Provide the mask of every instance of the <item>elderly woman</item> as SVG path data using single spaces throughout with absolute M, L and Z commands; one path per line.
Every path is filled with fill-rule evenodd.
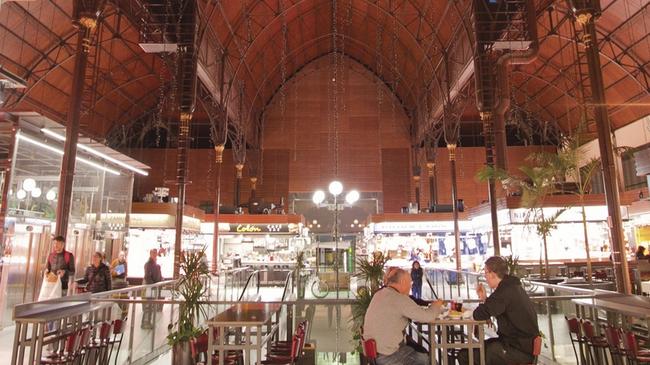
M 95 252 L 92 258 L 92 264 L 87 267 L 84 277 L 81 282 L 83 283 L 87 283 L 86 288 L 87 292 L 97 293 L 112 290 L 111 279 L 111 275 L 109 267 L 103 262 L 103 254 L 100 252 Z

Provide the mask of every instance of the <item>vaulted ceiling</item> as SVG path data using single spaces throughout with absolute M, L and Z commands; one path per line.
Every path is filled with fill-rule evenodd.
M 201 93 L 225 104 L 229 117 L 241 128 L 254 135 L 266 107 L 292 76 L 313 60 L 330 54 L 333 73 L 340 59 L 346 57 L 364 65 L 392 90 L 412 120 L 414 139 L 436 119 L 442 100 L 441 90 L 447 74 L 452 85 L 459 80 L 472 89 L 473 79 L 460 77 L 473 55 L 471 13 L 472 1 L 422 0 L 199 0 L 198 43 L 199 78 L 202 84 Z M 155 2 L 115 0 L 107 3 L 96 34 L 97 51 L 92 54 L 87 74 L 83 124 L 88 134 L 103 137 L 135 122 L 161 124 L 166 115 L 160 112 L 169 101 L 171 73 L 174 64 L 172 54 L 146 54 L 138 44 L 150 29 L 147 9 Z M 68 108 L 75 48 L 75 29 L 72 23 L 72 0 L 38 0 L 26 2 L 5 1 L 0 9 L 0 66 L 27 80 L 27 88 L 9 92 L 2 111 L 37 111 L 59 121 L 65 121 Z M 538 57 L 528 65 L 513 66 L 509 75 L 514 108 L 543 122 L 556 124 L 565 132 L 575 127 L 580 119 L 580 93 L 574 26 L 566 1 L 535 1 L 540 48 Z M 616 129 L 649 114 L 650 92 L 650 13 L 647 0 L 602 0 L 603 13 L 597 23 L 602 66 L 610 116 Z M 195 120 L 198 125 L 209 120 L 206 110 L 198 102 Z M 470 97 L 464 119 L 477 120 L 474 98 Z M 466 85 L 454 85 L 460 90 Z

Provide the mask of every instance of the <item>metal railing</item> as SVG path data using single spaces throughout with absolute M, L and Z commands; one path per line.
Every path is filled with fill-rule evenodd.
M 245 284 L 239 297 L 238 296 L 238 301 L 258 301 L 260 298 L 259 294 L 260 292 L 260 276 L 261 270 L 254 270 L 249 276 Z

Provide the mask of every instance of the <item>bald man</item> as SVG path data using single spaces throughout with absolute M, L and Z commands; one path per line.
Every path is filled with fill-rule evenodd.
M 387 286 L 375 293 L 367 310 L 364 320 L 364 338 L 368 339 L 373 338 L 377 344 L 378 357 L 376 361 L 378 365 L 408 364 L 413 365 L 426 365 L 431 363 L 427 354 L 418 352 L 406 344 L 404 337 L 404 331 L 408 323 L 409 319 L 418 322 L 432 322 L 441 313 L 442 301 L 433 302 L 429 307 L 419 306 L 408 297 L 411 286 L 411 278 L 409 273 L 402 269 L 397 268 L 389 271 L 386 276 L 385 281 Z

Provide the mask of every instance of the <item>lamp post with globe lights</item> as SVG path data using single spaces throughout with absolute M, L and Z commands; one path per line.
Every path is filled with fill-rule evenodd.
M 319 207 L 326 207 L 329 209 L 334 211 L 334 221 L 333 225 L 335 246 L 335 259 L 334 263 L 335 267 L 336 281 L 335 285 L 336 289 L 336 298 L 339 299 L 339 255 L 338 251 L 339 237 L 339 212 L 341 208 L 346 205 L 350 206 L 357 202 L 360 196 L 359 192 L 356 190 L 350 190 L 345 196 L 345 204 L 339 204 L 338 199 L 339 195 L 341 195 L 343 191 L 343 186 L 341 182 L 335 180 L 330 183 L 328 187 L 328 191 L 334 197 L 333 204 L 325 203 L 326 195 L 323 190 L 319 190 L 315 191 L 312 197 L 312 201 Z

